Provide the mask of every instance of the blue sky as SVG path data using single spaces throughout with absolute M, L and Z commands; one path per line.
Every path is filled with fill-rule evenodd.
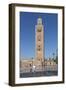
M 58 48 L 58 40 L 57 42 L 58 36 L 57 37 L 58 33 L 58 20 L 57 22 L 58 18 L 58 15 L 57 14 L 49 13 L 40 13 L 26 12 L 20 12 L 20 58 L 32 58 L 33 57 L 34 59 L 35 55 L 35 26 L 37 23 L 38 16 L 39 17 L 41 17 L 43 22 L 42 22 L 44 26 L 44 56 L 45 58 L 52 57 L 52 53 L 55 53 L 57 48 Z

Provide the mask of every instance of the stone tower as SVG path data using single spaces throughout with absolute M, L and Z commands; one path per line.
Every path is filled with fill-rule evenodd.
M 35 39 L 36 43 L 35 41 L 36 45 L 36 60 L 38 61 L 42 61 L 40 62 L 44 61 L 44 31 L 43 33 L 44 30 L 42 22 L 42 18 L 38 18 L 37 20 L 37 24 L 35 28 L 35 37 L 36 41 Z

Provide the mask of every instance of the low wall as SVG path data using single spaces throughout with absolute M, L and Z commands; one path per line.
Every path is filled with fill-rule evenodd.
M 21 68 L 20 71 L 21 73 L 32 72 L 45 71 L 57 71 L 58 69 L 58 65 L 56 64 L 57 65 L 52 65 L 40 66 L 42 65 L 36 66 L 34 69 L 33 67 Z

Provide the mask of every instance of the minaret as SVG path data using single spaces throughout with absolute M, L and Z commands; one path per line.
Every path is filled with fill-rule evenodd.
M 36 45 L 36 60 L 39 61 L 44 61 L 44 33 L 43 32 L 44 30 L 42 22 L 42 18 L 38 18 L 37 20 L 37 24 L 35 28 L 35 37 L 36 41 L 35 39 L 36 43 L 35 41 Z

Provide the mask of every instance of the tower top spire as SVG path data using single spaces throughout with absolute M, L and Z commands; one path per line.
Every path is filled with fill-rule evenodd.
M 40 16 L 37 20 L 37 24 L 40 24 L 41 26 L 42 22 L 42 18 Z

